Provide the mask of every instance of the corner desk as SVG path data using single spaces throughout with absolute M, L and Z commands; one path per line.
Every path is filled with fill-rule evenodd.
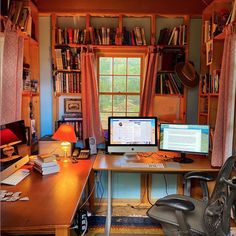
M 93 168 L 94 170 L 98 170 L 107 171 L 108 175 L 107 184 L 107 212 L 105 230 L 105 236 L 110 236 L 110 231 L 112 212 L 112 172 L 129 172 L 152 173 L 174 173 L 181 174 L 192 171 L 218 172 L 220 170 L 217 168 L 212 168 L 209 161 L 207 157 L 203 156 L 189 155 L 189 157 L 195 161 L 193 163 L 185 164 L 179 164 L 177 168 L 172 167 L 168 167 L 167 162 L 163 162 L 165 168 L 157 168 L 133 167 L 129 165 L 125 166 L 124 163 L 124 156 L 120 155 L 98 154 L 94 163 Z M 148 162 L 151 161 L 147 158 L 141 158 L 141 162 Z
M 59 160 L 60 168 L 60 172 L 53 174 L 43 176 L 35 170 L 31 169 L 30 175 L 28 176 L 15 186 L 0 185 L 2 189 L 14 192 L 18 191 L 22 192 L 22 197 L 26 196 L 29 197 L 29 201 L 1 202 L 0 210 L 1 212 L 1 235 L 18 234 L 24 235 L 29 234 L 54 234 L 57 236 L 65 236 L 69 235 L 69 229 L 72 223 L 76 211 L 79 206 L 85 187 L 93 167 L 95 156 L 90 157 L 90 159 L 84 160 L 79 160 L 78 163 L 61 163 Z

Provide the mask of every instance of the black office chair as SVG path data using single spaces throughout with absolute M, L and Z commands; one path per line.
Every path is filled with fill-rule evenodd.
M 214 189 L 208 200 L 207 197 L 207 193 L 203 194 L 205 195 L 203 199 L 195 199 L 188 196 L 175 194 L 167 196 L 159 200 L 147 211 L 147 215 L 160 223 L 166 236 L 198 236 L 202 235 L 209 236 L 230 236 L 230 219 L 232 207 L 236 200 L 236 156 L 230 156 L 219 171 Z M 201 179 L 206 181 L 211 180 L 208 176 L 203 176 Z M 190 176 L 196 176 L 200 173 L 193 175 L 187 175 L 187 179 Z

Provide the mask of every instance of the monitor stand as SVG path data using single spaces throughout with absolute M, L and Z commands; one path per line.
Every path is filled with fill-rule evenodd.
M 177 162 L 184 164 L 193 163 L 193 160 L 189 158 L 186 157 L 186 153 L 182 153 L 181 151 L 181 157 L 176 157 L 175 156 L 174 161 Z
M 139 161 L 140 158 L 139 157 L 137 154 L 137 152 L 129 152 L 131 153 L 127 152 L 123 154 L 124 159 L 127 161 Z

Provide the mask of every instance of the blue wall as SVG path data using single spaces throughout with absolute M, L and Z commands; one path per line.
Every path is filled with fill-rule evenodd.
M 51 29 L 50 24 L 51 26 L 51 21 L 50 17 L 39 17 L 39 34 L 40 56 L 40 108 L 41 118 L 40 123 L 41 131 L 40 129 L 41 137 L 45 135 L 52 134 L 53 130 L 52 125 L 52 73 L 51 64 L 52 66 L 51 52 Z

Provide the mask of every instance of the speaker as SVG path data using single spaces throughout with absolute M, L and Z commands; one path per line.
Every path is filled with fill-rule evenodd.
M 90 137 L 85 140 L 86 144 L 86 146 L 90 151 L 90 155 L 97 154 L 96 139 L 94 137 Z

